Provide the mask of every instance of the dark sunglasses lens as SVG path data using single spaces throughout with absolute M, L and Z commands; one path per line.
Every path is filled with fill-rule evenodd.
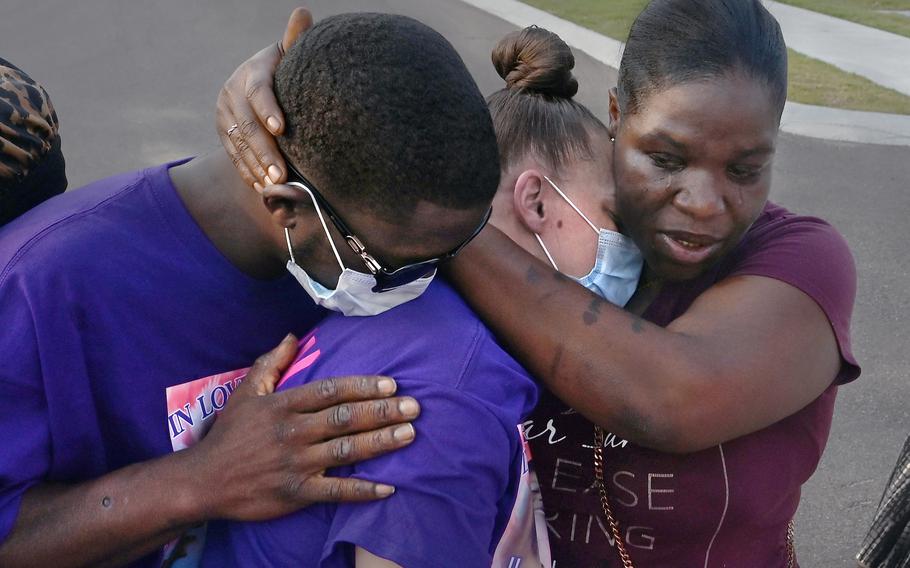
M 375 276 L 377 284 L 371 291 L 378 292 L 386 292 L 431 275 L 435 272 L 437 264 L 436 260 L 426 262 L 403 267 L 390 274 L 380 272 Z

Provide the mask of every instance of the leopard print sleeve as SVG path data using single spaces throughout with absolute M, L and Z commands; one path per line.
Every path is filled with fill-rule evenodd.
M 0 57 L 0 180 L 23 179 L 35 167 L 54 145 L 58 135 L 59 121 L 49 96 L 45 89 L 21 70 Z

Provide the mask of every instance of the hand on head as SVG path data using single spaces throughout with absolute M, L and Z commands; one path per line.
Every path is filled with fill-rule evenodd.
M 274 73 L 283 55 L 294 43 L 299 36 L 314 25 L 312 15 L 306 8 L 296 8 L 290 16 L 282 40 L 265 48 L 246 61 L 234 71 L 219 93 L 216 110 L 216 128 L 223 145 L 246 183 L 260 191 L 264 186 L 285 181 L 288 173 L 282 156 L 278 150 L 274 137 L 282 133 L 285 126 L 284 116 L 275 98 L 273 87 Z

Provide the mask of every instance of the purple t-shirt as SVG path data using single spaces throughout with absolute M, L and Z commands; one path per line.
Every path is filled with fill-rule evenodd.
M 352 566 L 355 545 L 406 567 L 490 567 L 492 555 L 511 512 L 520 473 L 521 449 L 517 424 L 533 409 L 538 391 L 526 371 L 498 346 L 490 332 L 447 284 L 437 281 L 419 298 L 383 314 L 368 318 L 347 318 L 332 314 L 314 331 L 298 358 L 305 368 L 290 377 L 280 388 L 303 384 L 322 377 L 369 373 L 392 376 L 398 381 L 400 394 L 414 396 L 423 409 L 416 423 L 416 441 L 403 450 L 349 467 L 339 468 L 329 474 L 365 478 L 394 484 L 398 490 L 390 498 L 365 504 L 315 505 L 281 519 L 256 523 L 209 523 L 203 567 L 308 566 L 335 567 Z
M 41 480 L 76 482 L 171 452 L 165 397 L 166 387 L 250 364 L 259 355 L 275 346 L 288 332 L 305 333 L 324 316 L 290 275 L 274 281 L 255 280 L 238 271 L 212 244 L 186 210 L 168 176 L 167 165 L 116 176 L 54 198 L 0 230 L 0 429 L 3 434 L 0 455 L 0 541 L 6 538 L 16 519 L 23 491 Z M 155 566 L 155 554 L 136 562 L 134 566 Z
M 849 328 L 856 286 L 854 261 L 845 242 L 831 226 L 818 219 L 795 215 L 770 203 L 734 252 L 708 274 L 694 281 L 666 286 L 645 314 L 646 319 L 664 327 L 685 312 L 697 297 L 715 282 L 736 275 L 757 275 L 778 279 L 799 289 L 815 300 L 830 320 L 842 355 L 842 368 L 829 389 L 801 411 L 762 430 L 690 455 L 671 455 L 639 447 L 607 432 L 605 440 L 605 479 L 613 510 L 634 565 L 652 567 L 761 568 L 786 567 L 786 529 L 797 508 L 801 485 L 813 474 L 827 441 L 837 386 L 857 378 L 860 371 L 851 352 Z M 593 472 L 593 425 L 546 391 L 530 422 L 525 424 L 543 496 L 555 568 L 618 567 L 622 565 L 603 514 Z

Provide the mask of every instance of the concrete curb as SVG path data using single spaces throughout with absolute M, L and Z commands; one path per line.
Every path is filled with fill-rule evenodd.
M 781 130 L 787 133 L 821 139 L 847 142 L 901 146 L 910 146 L 910 116 L 836 109 L 788 102 L 782 119 Z M 621 59 L 623 43 L 516 0 L 459 0 L 521 28 L 536 24 L 558 34 L 573 48 L 584 52 L 604 65 L 617 69 Z
M 788 101 L 781 122 L 781 130 L 788 133 L 827 140 L 896 146 L 910 146 L 910 116 L 871 112 L 855 111 L 808 105 Z

